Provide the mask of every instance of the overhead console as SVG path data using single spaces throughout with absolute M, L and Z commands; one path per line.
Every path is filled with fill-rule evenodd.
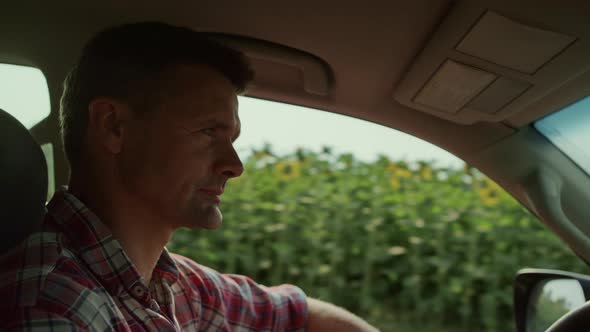
M 578 76 L 590 70 L 590 31 L 587 18 L 590 13 L 580 13 L 584 8 L 564 6 L 561 2 L 553 2 L 554 8 L 534 6 L 535 2 L 528 4 L 500 1 L 480 2 L 473 1 L 461 1 L 456 4 L 410 67 L 408 72 L 394 90 L 394 98 L 403 105 L 459 123 L 469 124 L 481 121 L 502 122 L 517 114 L 524 112 L 532 105 L 536 107 L 535 114 L 548 113 L 554 109 L 539 110 L 539 101 Z M 571 103 L 585 91 L 578 89 L 576 93 L 562 102 Z
M 333 86 L 333 72 L 329 65 L 321 59 L 309 53 L 282 45 L 248 37 L 217 33 L 207 33 L 211 38 L 240 49 L 248 58 L 256 74 L 254 80 L 248 89 L 255 90 L 261 87 L 266 88 L 270 87 L 277 91 L 287 91 L 292 94 L 298 95 L 322 97 L 328 96 Z

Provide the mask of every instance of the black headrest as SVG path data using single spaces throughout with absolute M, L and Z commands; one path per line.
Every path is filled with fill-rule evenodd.
M 47 165 L 41 149 L 25 127 L 11 115 L 0 109 L 0 241 L 0 255 L 21 242 L 36 228 L 40 225 L 45 212 L 45 204 L 47 196 Z

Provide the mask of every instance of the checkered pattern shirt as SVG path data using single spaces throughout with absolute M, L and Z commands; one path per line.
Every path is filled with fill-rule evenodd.
M 59 191 L 47 206 L 48 212 L 41 230 L 32 234 L 18 247 L 0 257 L 0 330 L 6 331 L 303 331 L 307 316 L 306 296 L 295 286 L 264 287 L 243 276 L 221 274 L 181 256 L 169 253 L 164 249 L 154 270 L 150 285 L 146 286 L 135 267 L 106 226 L 74 196 L 64 191 Z

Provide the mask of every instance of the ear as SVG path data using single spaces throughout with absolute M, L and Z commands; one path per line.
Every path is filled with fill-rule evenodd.
M 101 97 L 91 100 L 88 109 L 89 114 L 88 123 L 88 127 L 89 137 L 94 140 L 97 146 L 101 146 L 109 152 L 113 154 L 118 154 L 121 150 L 125 134 L 125 130 L 129 117 L 129 107 L 124 103 L 122 103 L 112 98 Z

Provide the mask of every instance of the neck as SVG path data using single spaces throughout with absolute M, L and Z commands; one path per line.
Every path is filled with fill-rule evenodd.
M 91 176 L 89 171 L 83 177 L 73 173 L 72 174 L 68 190 L 84 203 L 111 231 L 114 237 L 118 239 L 123 249 L 132 262 L 147 285 L 149 285 L 153 271 L 164 247 L 172 235 L 173 230 L 152 213 L 145 204 L 117 186 L 112 185 L 113 181 L 106 181 L 98 176 Z

